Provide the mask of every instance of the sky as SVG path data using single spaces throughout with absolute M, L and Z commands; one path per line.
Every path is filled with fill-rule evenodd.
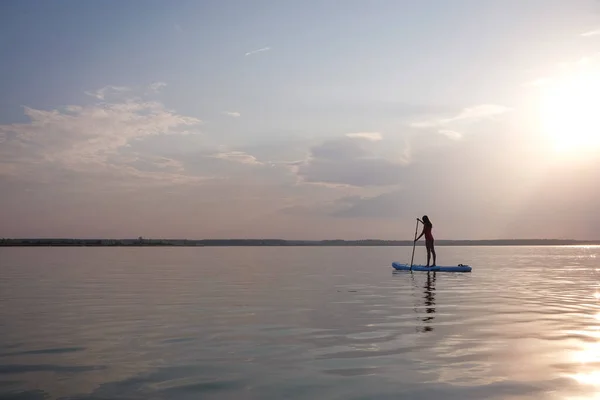
M 600 239 L 600 13 L 599 0 L 470 0 L 278 1 L 256 0 L 166 1 L 64 0 L 59 2 L 5 0 L 0 7 L 0 237 L 157 238 L 411 239 L 417 217 L 429 215 L 436 239 L 555 238 Z

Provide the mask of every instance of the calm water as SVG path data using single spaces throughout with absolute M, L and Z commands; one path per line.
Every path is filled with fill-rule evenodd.
M 391 260 L 410 261 L 411 248 L 233 248 L 0 248 L 0 399 L 291 399 L 600 399 L 600 247 L 438 247 L 438 264 L 468 263 L 474 267 L 472 274 L 391 272 Z M 424 262 L 424 248 L 418 247 L 416 261 Z

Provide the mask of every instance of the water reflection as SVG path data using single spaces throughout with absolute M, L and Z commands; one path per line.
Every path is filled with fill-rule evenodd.
M 410 271 L 412 285 L 414 289 L 423 288 L 422 297 L 423 301 L 419 300 L 413 309 L 415 313 L 419 314 L 423 304 L 426 315 L 418 319 L 423 322 L 423 326 L 417 326 L 417 332 L 432 332 L 434 329 L 432 325 L 435 316 L 434 315 L 436 311 L 435 294 L 436 272 L 427 272 L 426 280 L 422 287 L 417 282 L 414 275 L 421 276 L 421 274 L 416 274 Z
M 433 331 L 433 327 L 430 325 L 433 320 L 435 312 L 435 272 L 427 272 L 427 280 L 424 287 L 425 291 L 423 296 L 425 300 L 425 312 L 429 315 L 422 319 L 427 325 L 423 329 L 424 332 L 429 332 Z
M 567 375 L 581 385 L 595 387 L 600 387 L 600 313 L 596 313 L 590 316 L 591 322 L 581 334 L 586 338 L 583 342 L 580 350 L 573 353 L 571 357 L 573 363 L 578 366 L 578 371 Z M 593 297 L 597 302 L 599 299 L 598 292 L 594 291 Z M 597 309 L 600 305 L 598 304 L 592 304 Z
M 433 322 L 435 310 L 435 290 L 436 272 L 428 272 L 426 282 L 424 286 L 424 296 L 426 309 L 425 310 L 426 314 L 429 314 L 421 320 L 426 324 L 423 328 L 423 332 L 429 332 L 434 330 L 431 324 Z
M 600 257 L 593 258 L 588 250 L 553 247 L 447 247 L 453 259 L 467 259 L 478 267 L 473 274 L 456 274 L 427 272 L 391 271 L 387 264 L 396 248 L 269 248 L 4 249 L 0 250 L 0 398 L 93 400 L 113 398 L 187 399 L 195 396 L 206 400 L 243 398 L 452 399 L 470 400 L 489 399 L 589 400 L 600 391 Z

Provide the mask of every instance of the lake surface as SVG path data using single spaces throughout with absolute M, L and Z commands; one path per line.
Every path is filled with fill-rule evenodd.
M 436 399 L 600 399 L 600 247 L 437 247 L 439 265 L 463 263 L 473 265 L 473 273 L 392 272 L 391 261 L 410 262 L 411 247 L 300 247 L 152 248 L 0 248 L 0 399 Z M 422 245 L 416 249 L 415 261 L 423 264 L 425 251 Z

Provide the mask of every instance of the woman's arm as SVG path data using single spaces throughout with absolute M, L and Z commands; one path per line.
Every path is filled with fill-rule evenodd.
M 421 223 L 422 225 L 423 223 L 423 229 L 421 233 L 415 240 L 415 242 L 419 240 L 424 234 L 425 232 L 425 228 L 424 223 L 421 219 L 417 218 L 417 221 Z
M 421 233 L 415 240 L 415 242 L 417 241 L 424 235 L 425 231 L 425 227 L 424 227 Z

